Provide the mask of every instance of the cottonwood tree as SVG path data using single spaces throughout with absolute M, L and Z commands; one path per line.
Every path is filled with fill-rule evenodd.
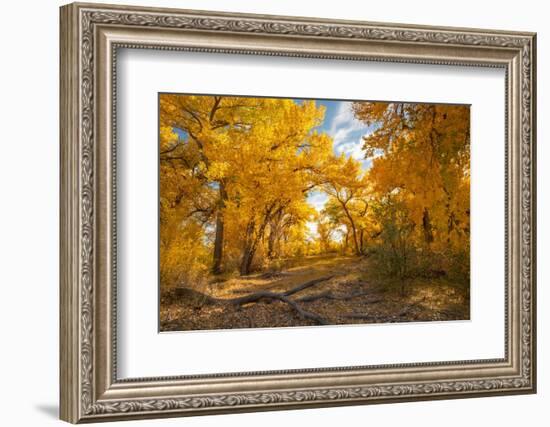
M 161 272 L 174 271 L 170 281 L 180 280 L 178 274 L 194 279 L 199 275 L 218 274 L 227 269 L 247 276 L 257 267 L 265 267 L 281 258 L 327 252 L 340 248 L 345 254 L 359 256 L 369 254 L 372 247 L 389 245 L 399 260 L 418 250 L 439 251 L 451 248 L 454 253 L 467 253 L 469 242 L 469 207 L 470 161 L 469 108 L 464 106 L 358 102 L 353 104 L 354 115 L 373 130 L 362 141 L 365 158 L 373 161 L 370 169 L 355 158 L 334 154 L 332 138 L 318 130 L 324 119 L 324 108 L 311 101 L 282 99 L 162 94 L 160 98 L 160 160 Z M 323 212 L 318 213 L 306 201 L 311 191 L 323 191 L 329 196 Z M 317 234 L 312 241 L 308 226 L 309 221 L 317 222 Z
M 364 220 L 368 212 L 369 204 L 369 188 L 368 177 L 361 168 L 361 163 L 351 157 L 347 157 L 343 154 L 334 158 L 324 169 L 322 173 L 322 188 L 329 196 L 329 207 L 332 203 L 332 214 L 335 219 L 338 217 L 344 224 L 351 235 L 355 255 L 362 255 L 364 247 L 364 230 L 366 223 Z M 341 210 L 342 215 L 337 215 L 338 210 Z M 349 238 L 349 232 L 346 236 L 346 243 Z
M 266 103 L 262 118 L 256 121 L 251 127 L 247 136 L 251 142 L 242 148 L 236 161 L 235 183 L 229 192 L 229 199 L 232 215 L 232 228 L 242 233 L 242 253 L 239 270 L 242 275 L 249 274 L 257 251 L 268 234 L 271 238 L 273 249 L 289 227 L 304 227 L 312 209 L 306 202 L 305 196 L 314 184 L 314 170 L 326 161 L 332 150 L 331 139 L 312 130 L 321 123 L 324 111 L 311 101 L 296 104 L 293 100 L 279 99 L 270 99 Z
M 242 243 L 239 271 L 248 275 L 256 252 L 261 244 L 268 229 L 272 230 L 273 248 L 287 227 L 300 225 L 310 213 L 303 197 L 314 184 L 315 169 L 330 156 L 332 144 L 329 138 L 314 131 L 323 119 L 324 109 L 316 106 L 314 101 L 295 102 L 289 99 L 249 98 L 236 97 L 160 95 L 161 129 L 172 128 L 184 135 L 161 145 L 161 161 L 178 162 L 178 167 L 185 170 L 184 174 L 192 173 L 203 193 L 199 194 L 183 190 L 181 194 L 194 199 L 205 199 L 211 203 L 196 208 L 210 218 L 215 215 L 215 223 L 210 225 L 214 233 L 212 273 L 221 273 L 224 248 L 234 251 L 234 246 Z M 233 238 L 230 243 L 225 238 L 228 216 L 230 216 Z M 166 185 L 173 191 L 175 187 L 167 180 Z M 218 193 L 212 205 L 212 192 Z
M 368 173 L 373 197 L 376 201 L 375 220 L 380 228 L 379 259 L 393 260 L 390 270 L 403 279 L 413 274 L 436 275 L 458 272 L 461 281 L 469 283 L 470 193 L 470 115 L 469 106 L 397 103 L 372 103 L 356 102 L 352 105 L 356 117 L 375 130 L 363 138 L 363 147 L 367 158 L 372 158 L 372 167 Z
M 376 129 L 363 139 L 366 158 L 373 158 L 373 165 L 369 173 L 369 179 L 379 199 L 391 194 L 405 205 L 415 226 L 417 236 L 426 246 L 439 248 L 451 245 L 456 249 L 465 249 L 469 242 L 470 213 L 469 209 L 470 167 L 470 114 L 468 106 L 401 103 L 383 103 L 355 102 L 352 107 L 356 117 L 367 125 Z

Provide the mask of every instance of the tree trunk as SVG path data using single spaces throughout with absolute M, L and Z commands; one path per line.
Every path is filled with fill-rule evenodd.
M 275 258 L 277 250 L 278 243 L 280 239 L 281 231 L 281 222 L 283 218 L 283 211 L 281 208 L 270 222 L 268 242 L 268 251 L 267 255 L 269 259 Z
M 220 274 L 222 270 L 221 267 L 223 259 L 224 221 L 224 214 L 225 202 L 228 198 L 224 183 L 220 181 L 219 188 L 219 200 L 216 221 L 215 238 L 214 245 L 212 274 Z
M 359 246 L 357 232 L 356 228 L 355 223 L 347 207 L 347 202 L 344 201 L 339 198 L 337 198 L 346 216 L 349 221 L 351 228 L 354 246 L 356 256 L 361 254 Z
M 240 269 L 241 276 L 250 274 L 253 258 L 259 243 L 262 241 L 267 226 L 271 218 L 273 210 L 275 206 L 272 205 L 266 209 L 264 217 L 256 236 L 254 236 L 255 226 L 255 221 L 251 220 L 247 227 L 245 245 L 245 250 L 244 248 Z
M 425 242 L 429 244 L 433 242 L 434 238 L 433 237 L 433 232 L 430 218 L 428 209 L 426 208 L 425 207 L 423 214 L 423 220 L 422 218 L 423 228 L 424 232 Z
M 276 239 L 277 234 L 273 226 L 270 228 L 270 232 L 268 240 L 268 251 L 267 255 L 269 259 L 273 259 L 275 256 L 275 245 L 277 238 Z
M 249 274 L 253 256 L 252 249 L 252 243 L 254 230 L 255 226 L 255 220 L 250 220 L 248 224 L 246 229 L 245 242 L 245 246 L 243 250 L 243 255 L 241 260 L 240 271 L 241 276 L 247 275 Z
M 241 263 L 240 270 L 240 275 L 243 276 L 250 274 L 251 267 L 254 254 L 254 250 L 246 248 L 248 249 L 245 249 Z
M 350 222 L 351 227 L 354 246 L 356 256 L 361 254 L 358 242 L 358 239 L 356 227 L 351 215 L 345 206 L 344 205 L 344 210 L 348 219 Z

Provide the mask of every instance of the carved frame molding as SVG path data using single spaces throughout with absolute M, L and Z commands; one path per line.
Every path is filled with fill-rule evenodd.
M 72 3 L 61 8 L 61 300 L 61 419 L 74 422 L 214 413 L 475 396 L 509 393 L 532 393 L 536 390 L 535 291 L 535 34 L 282 17 Z M 503 67 L 507 74 L 507 177 L 507 286 L 505 359 L 481 360 L 370 367 L 357 367 L 166 378 L 116 379 L 116 200 L 114 139 L 116 122 L 116 52 L 118 48 L 139 48 L 307 57 L 338 59 Z

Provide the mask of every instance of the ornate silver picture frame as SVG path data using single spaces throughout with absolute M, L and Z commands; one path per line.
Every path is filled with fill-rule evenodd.
M 60 288 L 60 418 L 72 423 L 299 408 L 530 393 L 536 392 L 536 190 L 535 151 L 536 36 L 530 33 L 359 22 L 76 3 L 61 7 L 60 120 L 61 151 Z M 455 66 L 497 67 L 504 70 L 506 77 L 502 95 L 505 99 L 505 180 L 505 274 L 504 357 L 497 359 L 339 367 L 165 377 L 120 379 L 117 374 L 117 330 L 116 149 L 116 72 L 117 50 L 123 48 L 313 58 L 320 61 L 333 59 Z

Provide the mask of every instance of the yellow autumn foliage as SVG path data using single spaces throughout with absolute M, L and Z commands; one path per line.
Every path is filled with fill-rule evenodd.
M 225 272 L 247 275 L 254 271 L 276 269 L 292 258 L 331 252 L 360 256 L 375 254 L 383 259 L 389 273 L 403 275 L 436 268 L 450 271 L 458 265 L 461 274 L 469 275 L 469 231 L 470 163 L 469 108 L 465 106 L 370 102 L 353 103 L 354 116 L 375 130 L 363 140 L 365 157 L 373 162 L 367 171 L 353 158 L 334 154 L 332 137 L 317 130 L 323 122 L 325 111 L 313 101 L 288 99 L 162 94 L 160 99 L 160 264 L 162 287 L 202 284 L 211 276 Z M 306 202 L 312 190 L 324 193 L 329 199 L 320 213 Z

